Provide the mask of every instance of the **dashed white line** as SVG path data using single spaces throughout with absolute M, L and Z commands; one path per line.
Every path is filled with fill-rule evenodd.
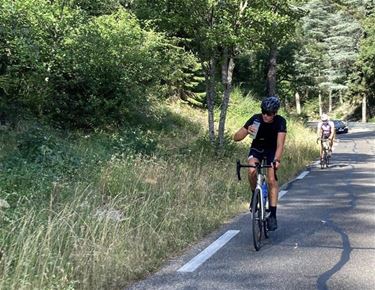
M 305 171 L 301 173 L 296 179 L 303 179 L 308 173 L 309 175 L 309 171 Z
M 222 247 L 241 231 L 238 230 L 229 230 L 219 238 L 191 260 L 183 266 L 176 271 L 181 272 L 192 272 L 194 271 L 207 260 L 213 255 Z
M 289 191 L 285 190 L 281 190 L 280 192 L 279 190 L 278 199 L 280 199 Z

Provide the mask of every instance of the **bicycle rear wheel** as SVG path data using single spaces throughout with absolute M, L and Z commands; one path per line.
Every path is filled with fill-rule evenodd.
M 261 218 L 261 212 L 260 199 L 261 197 L 259 189 L 256 189 L 253 195 L 252 200 L 252 220 L 253 240 L 254 247 L 258 252 L 261 247 L 261 242 L 263 230 L 263 222 Z

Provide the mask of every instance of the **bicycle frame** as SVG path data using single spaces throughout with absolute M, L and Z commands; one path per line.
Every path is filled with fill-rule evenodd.
M 264 209 L 266 205 L 264 203 L 263 192 L 262 185 L 266 178 L 264 172 L 263 174 L 261 168 L 258 167 L 257 168 L 257 184 L 255 189 L 259 189 L 262 198 L 260 198 L 261 209 Z M 263 210 L 261 210 L 261 219 L 264 220 L 265 220 L 265 211 Z M 259 168 L 259 171 L 258 169 Z
M 257 252 L 261 248 L 261 244 L 262 236 L 268 239 L 268 231 L 266 223 L 267 223 L 266 219 L 270 212 L 266 211 L 267 200 L 265 205 L 265 200 L 263 196 L 262 184 L 265 182 L 266 176 L 262 169 L 265 168 L 273 168 L 276 164 L 270 165 L 265 164 L 264 159 L 261 165 L 259 162 L 254 165 L 242 165 L 238 159 L 237 164 L 237 172 L 238 180 L 241 180 L 240 171 L 242 167 L 252 168 L 256 168 L 257 176 L 257 183 L 253 194 L 251 203 L 252 205 L 252 218 L 253 234 L 253 238 L 254 246 Z M 274 171 L 276 181 L 277 179 L 276 172 Z M 259 229 L 256 232 L 255 229 Z
M 329 143 L 329 139 L 327 138 L 321 138 L 317 139 L 320 140 L 321 144 L 322 152 L 321 167 L 323 170 L 324 166 L 328 168 L 329 160 L 329 156 L 328 154 L 330 146 Z
M 328 151 L 329 149 L 329 139 L 321 139 L 321 142 L 323 150 L 324 150 Z

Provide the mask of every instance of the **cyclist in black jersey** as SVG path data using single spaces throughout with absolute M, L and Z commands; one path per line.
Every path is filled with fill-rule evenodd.
M 254 136 L 250 148 L 248 156 L 248 162 L 251 166 L 260 161 L 266 157 L 267 163 L 275 164 L 273 168 L 268 168 L 267 176 L 267 180 L 269 191 L 270 210 L 271 212 L 268 222 L 268 229 L 272 231 L 277 229 L 276 211 L 278 198 L 279 185 L 275 178 L 274 170 L 278 169 L 280 167 L 282 155 L 283 154 L 286 135 L 287 130 L 286 121 L 283 117 L 277 114 L 280 104 L 279 98 L 272 96 L 264 99 L 261 104 L 261 109 L 262 113 L 253 115 L 233 136 L 234 141 L 241 141 L 249 134 Z M 256 185 L 256 168 L 249 168 L 248 176 L 252 191 L 254 192 Z

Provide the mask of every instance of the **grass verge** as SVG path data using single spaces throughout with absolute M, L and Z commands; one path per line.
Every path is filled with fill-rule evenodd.
M 11 207 L 0 211 L 1 217 L 0 246 L 2 253 L 0 264 L 0 289 L 117 289 L 157 269 L 166 257 L 177 253 L 215 228 L 229 218 L 244 210 L 248 195 L 246 182 L 236 182 L 234 165 L 237 158 L 246 158 L 249 142 L 245 141 L 239 144 L 228 143 L 220 157 L 214 154 L 206 142 L 205 130 L 206 114 L 178 102 L 162 109 L 152 125 L 146 128 L 129 128 L 113 132 L 73 133 L 67 136 L 48 128 L 33 129 L 29 126 L 19 126 L 17 130 L 2 131 L 3 153 L 1 157 L 1 198 L 7 201 Z M 282 183 L 288 180 L 318 155 L 314 135 L 290 119 L 285 155 L 279 175 Z M 257 109 L 257 103 L 237 93 L 233 98 L 228 120 L 228 129 L 232 132 L 247 120 L 249 112 L 245 108 Z

